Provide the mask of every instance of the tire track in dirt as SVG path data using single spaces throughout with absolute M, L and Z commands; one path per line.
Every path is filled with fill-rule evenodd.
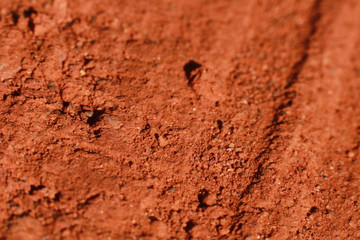
M 250 203 L 243 199 L 251 194 L 254 187 L 261 182 L 261 179 L 264 174 L 264 170 L 272 163 L 268 163 L 277 149 L 272 147 L 274 145 L 278 142 L 284 141 L 284 138 L 279 138 L 282 131 L 287 131 L 286 127 L 289 125 L 288 121 L 284 115 L 286 109 L 290 108 L 297 94 L 292 87 L 293 85 L 297 83 L 300 75 L 309 57 L 309 50 L 311 46 L 312 39 L 317 32 L 317 26 L 322 16 L 321 7 L 322 0 L 315 0 L 307 21 L 308 29 L 307 33 L 301 42 L 302 50 L 296 62 L 291 67 L 284 86 L 281 95 L 273 100 L 277 105 L 274 110 L 274 114 L 270 124 L 265 128 L 269 132 L 264 136 L 263 141 L 267 143 L 265 147 L 254 159 L 257 166 L 250 178 L 250 182 L 241 193 L 239 197 L 239 206 L 237 210 L 238 214 L 233 217 L 234 222 L 231 228 L 231 232 L 234 233 L 241 231 L 243 224 L 239 223 L 244 216 L 244 211 L 240 211 Z
M 332 187 L 324 187 L 322 180 L 317 180 L 318 171 L 326 172 L 326 170 L 320 170 L 328 164 L 326 157 L 337 155 L 340 162 L 345 158 L 353 158 L 357 155 L 349 149 L 358 149 L 357 119 L 347 119 L 347 125 L 353 128 L 352 132 L 344 129 L 341 125 L 333 125 L 338 121 L 339 109 L 345 108 L 342 116 L 357 116 L 354 107 L 347 109 L 348 105 L 359 106 L 355 99 L 351 104 L 340 101 L 341 98 L 335 96 L 344 95 L 343 91 L 351 93 L 347 84 L 351 85 L 355 91 L 359 91 L 359 83 L 353 80 L 342 83 L 338 79 L 346 79 L 353 75 L 350 59 L 356 56 L 353 52 L 359 32 L 355 30 L 360 21 L 351 22 L 359 12 L 359 5 L 353 2 L 322 3 L 316 1 L 309 21 L 313 24 L 308 38 L 305 39 L 304 44 L 306 50 L 300 59 L 292 68 L 300 71 L 290 72 L 285 90 L 274 116 L 274 125 L 269 126 L 271 130 L 267 137 L 280 137 L 280 139 L 270 139 L 268 148 L 259 154 L 260 163 L 252 181 L 240 197 L 241 201 L 234 227 L 234 232 L 243 230 L 241 236 L 245 236 L 250 233 L 254 234 L 258 228 L 264 230 L 256 233 L 258 237 L 274 237 L 274 239 L 284 239 L 294 234 L 305 234 L 306 238 L 314 238 L 313 231 L 304 231 L 314 224 L 314 218 L 319 218 L 324 211 L 324 217 L 329 211 L 328 205 L 324 204 L 325 200 L 321 203 L 314 197 L 307 198 L 305 193 L 315 194 L 320 199 L 329 199 L 330 195 L 316 193 L 322 186 L 327 193 Z M 331 147 L 325 137 L 312 146 L 310 138 L 317 139 L 319 132 L 314 133 L 312 129 L 315 125 L 326 137 L 328 128 L 332 129 L 332 137 L 339 148 L 340 154 L 322 152 L 318 149 L 325 149 Z M 329 52 L 333 61 L 333 68 L 338 68 L 339 73 L 336 78 L 325 72 L 329 70 L 320 67 L 314 67 L 328 58 Z M 311 116 L 313 122 L 300 120 L 293 117 L 293 112 L 297 112 L 301 116 L 305 111 Z M 272 150 L 270 146 L 278 141 L 283 142 L 285 138 L 289 145 L 283 151 L 283 145 Z M 309 174 L 308 179 L 302 176 L 303 180 L 295 183 L 288 177 L 299 174 Z M 275 222 L 292 226 L 286 231 L 270 226 Z M 348 169 L 344 169 L 340 175 L 346 175 L 358 164 L 347 161 Z M 331 223 L 322 228 L 316 229 L 325 231 L 329 238 L 337 235 L 326 232 L 330 227 L 334 228 L 336 224 Z M 346 31 L 352 32 L 347 38 L 339 41 L 338 37 L 343 35 L 342 25 L 347 27 Z M 319 152 L 319 156 L 298 152 L 299 145 L 306 146 L 307 150 L 302 152 Z M 330 96 L 316 95 L 316 87 L 325 92 L 329 92 Z M 260 226 L 254 227 L 249 226 L 251 221 L 258 221 Z M 339 186 L 347 180 L 342 177 L 337 180 Z M 266 223 L 261 221 L 263 214 L 268 214 Z M 295 160 L 302 157 L 308 160 L 303 163 Z M 302 143 L 305 133 L 310 142 Z M 275 207 L 281 206 L 283 212 L 278 210 L 274 211 Z M 325 237 L 324 233 L 317 233 L 318 237 Z M 321 14 L 322 9 L 326 9 L 326 16 Z M 288 191 L 288 195 L 278 194 L 284 191 Z M 316 105 L 318 101 L 322 104 L 322 108 Z M 344 56 L 339 61 L 335 56 Z M 348 217 L 353 218 L 354 214 L 348 213 Z M 332 24 L 332 16 L 337 16 Z M 317 28 L 321 28 L 321 33 L 317 33 Z M 316 49 L 320 49 L 325 46 L 321 53 Z M 303 105 L 310 101 L 311 106 Z M 268 199 L 261 202 L 256 199 Z M 333 160 L 333 165 L 340 164 Z M 308 112 L 316 108 L 316 112 Z M 325 109 L 333 109 L 333 113 Z M 354 226 L 357 220 L 352 220 Z M 318 159 L 318 163 L 311 159 Z M 292 93 L 289 98 L 285 96 Z M 314 95 L 308 94 L 315 91 Z M 274 186 L 269 186 L 272 181 Z M 323 119 L 319 125 L 319 119 Z M 326 180 L 326 174 L 322 174 Z M 304 224 L 303 229 L 300 224 Z M 253 212 L 252 216 L 248 213 Z M 342 237 L 355 236 L 350 235 Z
M 296 96 L 296 92 L 290 89 L 298 80 L 299 75 L 300 75 L 309 56 L 308 52 L 311 45 L 312 38 L 316 33 L 318 23 L 321 17 L 320 5 L 323 0 L 318 0 L 314 2 L 308 22 L 310 29 L 308 33 L 302 42 L 302 52 L 298 60 L 294 64 L 291 68 L 290 73 L 286 79 L 286 84 L 283 90 L 283 93 L 277 98 L 273 100 L 276 102 L 280 102 L 274 111 L 274 115 L 270 125 L 264 129 L 269 129 L 269 133 L 265 134 L 264 141 L 268 142 L 266 147 L 255 157 L 254 161 L 258 162 L 257 168 L 255 172 L 251 178 L 251 181 L 243 191 L 240 196 L 240 199 L 244 198 L 257 183 L 262 174 L 264 165 L 270 157 L 266 154 L 271 154 L 271 147 L 274 143 L 278 137 L 278 134 L 281 130 L 281 126 L 287 122 L 283 117 L 286 109 L 292 106 L 292 102 Z

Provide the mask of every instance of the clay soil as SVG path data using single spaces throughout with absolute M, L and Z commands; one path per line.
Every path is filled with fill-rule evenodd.
M 113 239 L 360 239 L 360 0 L 176 0 L 0 0 L 0 240 Z

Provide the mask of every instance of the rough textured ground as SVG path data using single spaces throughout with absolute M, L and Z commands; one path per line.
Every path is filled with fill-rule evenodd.
M 278 0 L 153 0 L 0 0 L 0 240 L 64 239 L 360 239 L 360 17 L 360 2 L 356 0 L 312 0 L 300 1 Z

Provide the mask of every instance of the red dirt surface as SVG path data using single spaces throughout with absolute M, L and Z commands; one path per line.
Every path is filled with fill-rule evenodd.
M 157 0 L 151 1 L 95 0 L 1 0 L 0 9 L 0 239 L 8 240 L 57 239 L 360 239 L 360 152 L 360 0 L 315 0 L 297 1 L 275 0 Z

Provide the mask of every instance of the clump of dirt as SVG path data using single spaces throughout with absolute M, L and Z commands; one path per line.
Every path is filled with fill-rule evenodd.
M 44 0 L 13 0 L 0 3 L 0 209 L 0 238 L 7 239 L 288 239 L 356 239 L 360 237 L 359 191 L 360 161 L 359 153 L 360 139 L 360 3 L 353 1 L 310 0 L 306 1 L 240 1 L 236 0 L 208 1 L 182 1 Z

